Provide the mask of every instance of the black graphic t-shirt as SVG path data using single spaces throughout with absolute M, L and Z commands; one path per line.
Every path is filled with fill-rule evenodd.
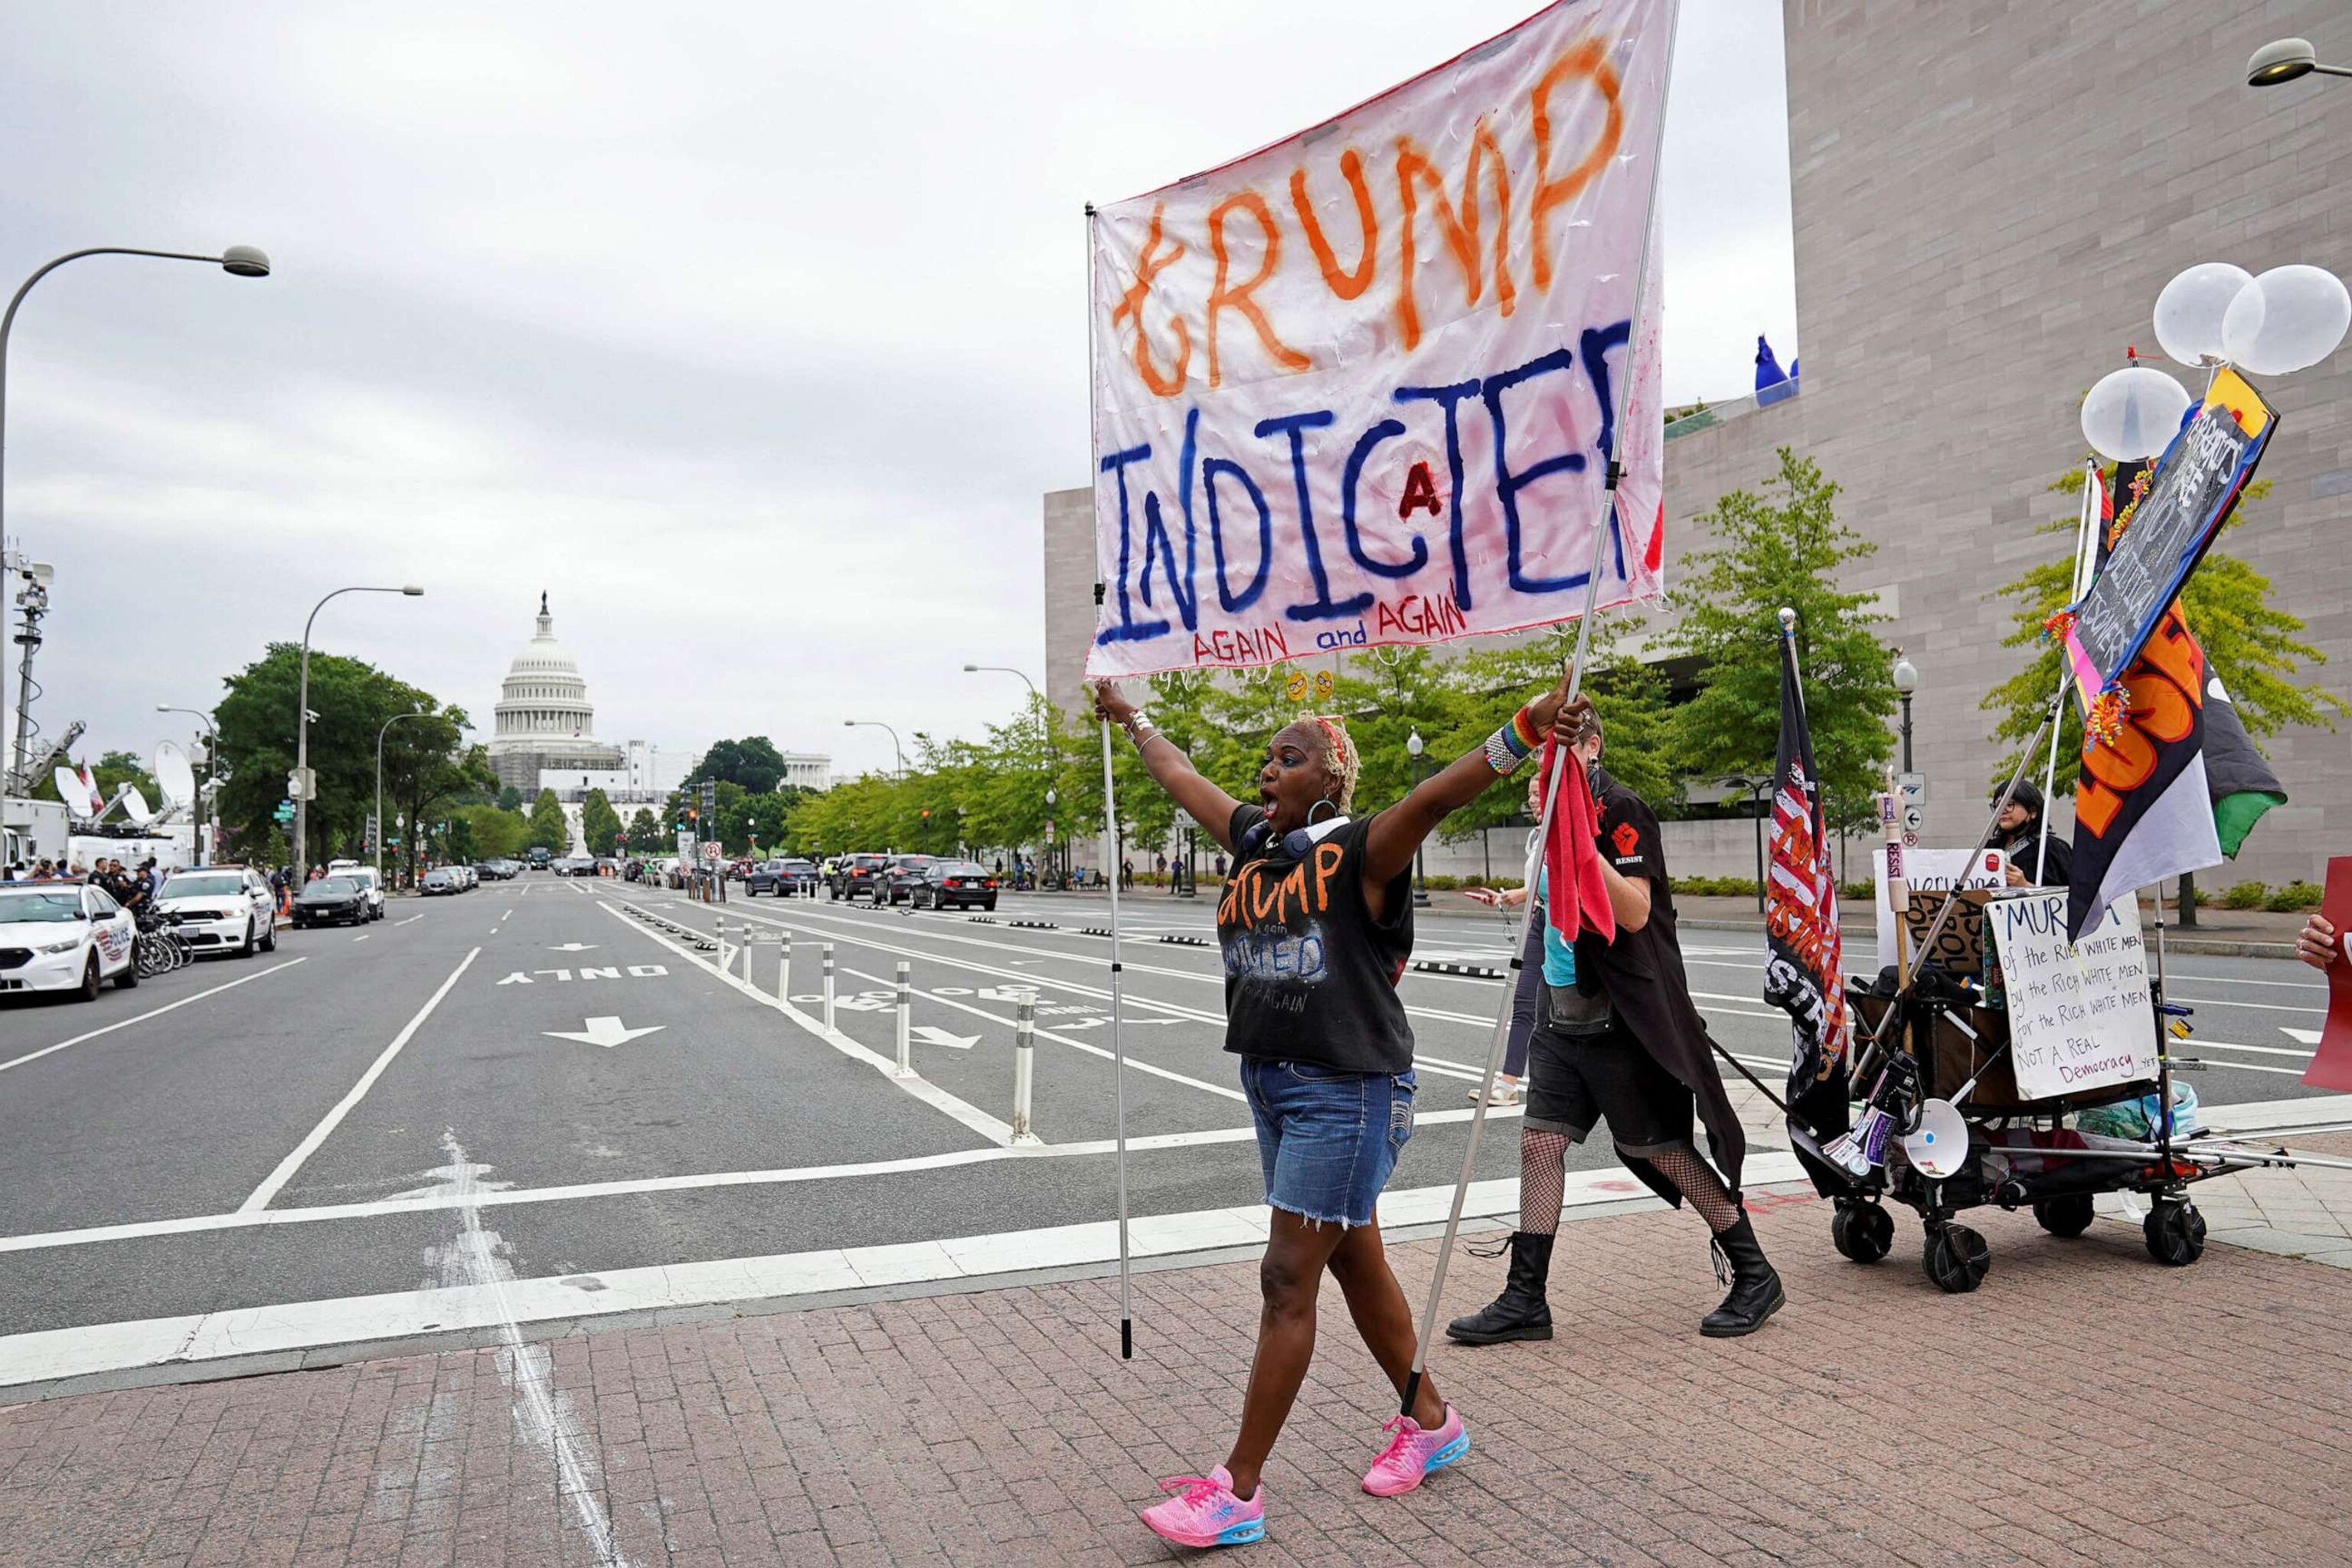
M 1412 948 L 1410 872 L 1402 872 L 1385 889 L 1386 917 L 1375 921 L 1363 894 L 1363 855 L 1370 820 L 1358 818 L 1328 834 L 1300 859 L 1291 858 L 1274 836 L 1254 854 L 1240 857 L 1218 906 L 1217 924 L 1224 967 L 1229 1051 L 1249 1057 L 1305 1061 L 1344 1072 L 1401 1074 L 1412 1068 L 1414 1041 L 1396 986 Z M 1239 805 L 1231 823 L 1231 839 L 1238 847 L 1266 815 L 1258 805 Z
M 1650 883 L 1652 922 L 1637 932 L 1621 926 L 1613 944 L 1587 932 L 1578 940 L 1578 988 L 1588 996 L 1607 994 L 1607 964 L 1601 960 L 1604 950 L 1621 965 L 1645 975 L 1660 973 L 1659 943 L 1674 942 L 1675 913 L 1658 820 L 1647 804 L 1596 765 L 1591 774 L 1596 806 L 1596 847 L 1603 861 L 1629 881 Z

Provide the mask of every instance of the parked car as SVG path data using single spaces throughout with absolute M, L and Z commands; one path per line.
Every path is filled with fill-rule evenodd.
M 132 918 L 101 889 L 67 881 L 0 885 L 0 991 L 71 990 L 83 1001 L 95 1000 L 102 983 L 110 978 L 119 988 L 131 988 L 139 983 L 134 958 L 136 930 Z
M 991 911 L 996 908 L 998 881 L 985 868 L 971 860 L 934 860 L 919 870 L 909 886 L 909 899 L 916 909 L 979 908 Z
M 927 868 L 937 863 L 938 858 L 927 855 L 900 855 L 890 858 L 887 869 L 879 876 L 879 889 L 875 897 L 877 904 L 896 905 L 911 898 L 914 887 Z
M 381 879 L 372 867 L 351 866 L 330 874 L 349 879 L 359 883 L 367 896 L 369 919 L 381 920 L 384 912 L 384 898 Z
M 813 892 L 816 882 L 816 871 L 813 864 L 805 860 L 774 859 L 756 865 L 744 879 L 744 895 L 748 898 L 765 893 L 777 897 Z
M 500 880 L 510 879 L 517 875 L 520 868 L 517 863 L 498 857 L 477 862 L 472 869 L 479 880 Z
M 833 900 L 847 901 L 862 895 L 880 900 L 878 876 L 890 864 L 891 857 L 877 853 L 861 853 L 843 857 L 838 863 L 828 891 Z
M 294 900 L 292 920 L 298 929 L 327 924 L 365 924 L 370 919 L 366 890 L 358 880 L 343 874 L 319 879 L 307 884 Z M 427 879 L 443 872 L 427 872 Z
M 453 896 L 462 890 L 457 879 L 449 868 L 436 868 L 424 873 L 418 883 L 419 893 L 425 896 L 446 895 Z M 299 900 L 297 904 L 298 922 L 299 918 Z
M 155 894 L 154 910 L 181 939 L 198 950 L 227 950 L 242 956 L 275 949 L 275 899 L 265 877 L 250 868 L 231 865 L 177 869 L 168 875 Z

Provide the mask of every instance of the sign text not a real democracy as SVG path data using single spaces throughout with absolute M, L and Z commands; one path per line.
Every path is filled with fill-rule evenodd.
M 1328 648 L 1431 642 L 1558 621 L 1579 611 L 1599 544 L 1603 606 L 1657 593 L 1662 576 L 1657 292 L 1638 289 L 1672 9 L 1654 0 L 1587 0 L 1560 5 L 1331 121 L 1179 184 L 1102 208 L 1093 224 L 1097 556 L 1101 601 L 1090 674 L 1275 663 Z M 1612 529 L 1611 464 L 1621 466 Z
M 2098 925 L 2078 944 L 2065 941 L 2067 892 L 2060 889 L 1992 900 L 1986 908 L 1986 924 L 2000 959 L 2011 1030 L 2013 1068 L 2020 1091 L 2031 1100 L 2078 1096 L 2096 1088 L 2148 1080 L 2156 1075 L 2156 1034 L 2137 904 L 2127 898 L 2110 907 Z

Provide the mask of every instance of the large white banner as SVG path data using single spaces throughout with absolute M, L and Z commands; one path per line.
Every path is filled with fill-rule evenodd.
M 1334 648 L 1430 642 L 1558 622 L 1581 611 L 1598 529 L 1609 527 L 1604 474 L 1612 453 L 1622 464 L 1622 527 L 1601 550 L 1601 605 L 1656 595 L 1663 574 L 1658 247 L 1638 333 L 1633 321 L 1675 8 L 1670 0 L 1562 0 L 1516 28 L 1319 126 L 1179 184 L 1102 208 L 1092 220 L 1097 550 L 1102 598 L 1090 675 L 1268 664 Z

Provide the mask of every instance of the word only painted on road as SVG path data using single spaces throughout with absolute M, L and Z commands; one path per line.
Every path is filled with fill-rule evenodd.
M 1100 609 L 1086 669 L 1094 676 L 1276 664 L 1326 648 L 1432 643 L 1572 618 L 1602 541 L 1601 606 L 1655 596 L 1663 585 L 1659 290 L 1639 289 L 1673 8 L 1655 0 L 1586 0 L 1550 6 L 1515 29 L 1333 120 L 1184 181 L 1102 207 L 1090 222 L 1097 470 L 1092 480 Z M 1607 534 L 1613 464 L 1622 531 Z
M 535 977 L 547 977 L 556 984 L 573 981 L 616 980 L 625 976 L 631 978 L 661 977 L 668 974 L 666 966 L 656 963 L 620 966 L 584 966 L 576 971 L 562 968 L 512 972 L 496 983 L 499 986 L 536 984 Z

